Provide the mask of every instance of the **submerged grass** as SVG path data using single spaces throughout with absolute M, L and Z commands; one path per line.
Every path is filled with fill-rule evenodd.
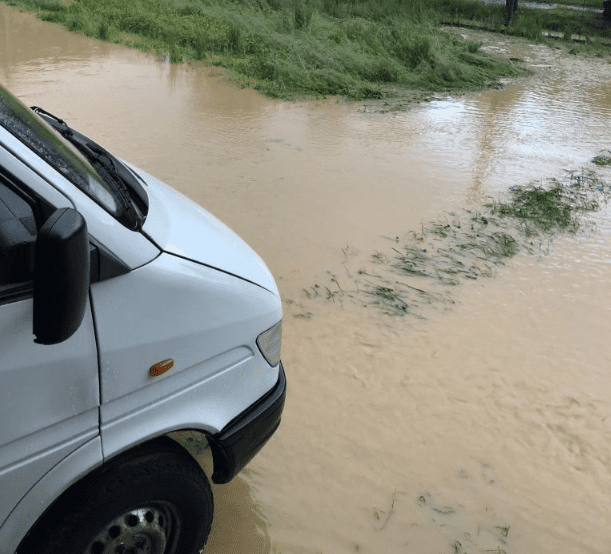
M 596 156 L 593 158 L 592 162 L 597 165 L 600 166 L 606 166 L 611 165 L 611 151 L 607 150 L 600 153 Z
M 372 268 L 360 268 L 357 273 L 346 271 L 354 286 L 340 285 L 337 276 L 333 275 L 329 286 L 324 288 L 326 298 L 365 305 L 374 305 L 387 314 L 401 316 L 409 314 L 421 317 L 421 305 L 435 303 L 453 303 L 450 293 L 451 288 L 464 281 L 494 275 L 497 267 L 519 252 L 534 254 L 547 253 L 552 236 L 562 232 L 576 233 L 584 224 L 580 215 L 597 209 L 611 197 L 611 186 L 605 183 L 595 172 L 585 169 L 579 172 L 568 172 L 565 180 L 550 179 L 547 183 L 512 187 L 504 198 L 492 200 L 477 212 L 468 210 L 447 214 L 444 220 L 423 225 L 420 232 L 411 232 L 402 238 L 388 239 L 393 243 L 386 252 L 376 252 L 371 256 Z M 322 296 L 320 287 L 315 285 L 308 296 Z
M 582 189 L 581 180 L 591 182 L 592 178 L 591 174 L 572 175 L 572 181 L 570 187 L 554 179 L 550 180 L 548 186 L 511 187 L 510 192 L 510 199 L 506 202 L 497 202 L 487 205 L 491 210 L 492 215 L 497 214 L 503 217 L 512 217 L 520 223 L 523 229 L 527 229 L 526 234 L 534 234 L 536 229 L 544 231 L 550 231 L 554 229 L 576 231 L 579 225 L 577 212 L 597 209 L 598 205 L 588 189 Z
M 35 11 L 41 19 L 63 24 L 67 29 L 105 40 L 156 52 L 174 62 L 201 60 L 228 68 L 239 83 L 262 90 L 270 96 L 287 98 L 302 95 L 341 95 L 352 99 L 379 98 L 392 92 L 393 86 L 430 91 L 460 91 L 480 89 L 498 83 L 499 78 L 515 75 L 518 71 L 510 61 L 493 57 L 479 51 L 479 45 L 438 29 L 439 18 L 433 4 L 424 0 L 198 0 L 18 0 L 4 0 L 8 4 Z

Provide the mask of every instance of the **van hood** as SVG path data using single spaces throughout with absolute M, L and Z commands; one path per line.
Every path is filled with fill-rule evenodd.
M 129 165 L 144 180 L 149 198 L 149 211 L 141 232 L 148 237 L 161 250 L 225 272 L 258 285 L 279 296 L 279 291 L 271 273 L 263 261 L 250 246 L 228 227 L 203 208 L 179 192 L 138 168 Z

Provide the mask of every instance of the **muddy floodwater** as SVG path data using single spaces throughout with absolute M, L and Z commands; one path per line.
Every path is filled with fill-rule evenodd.
M 276 101 L 232 85 L 218 68 L 172 65 L 143 53 L 79 36 L 0 4 L 0 82 L 27 104 L 42 106 L 111 150 L 182 191 L 231 226 L 264 258 L 277 279 L 285 304 L 283 354 L 289 389 L 282 426 L 267 446 L 231 484 L 214 487 L 217 512 L 206 554 L 470 553 L 610 553 L 611 541 L 611 222 L 606 209 L 587 215 L 583 233 L 557 236 L 535 254 L 517 254 L 491 276 L 452 287 L 451 303 L 425 308 L 424 318 L 394 318 L 339 296 L 308 298 L 303 289 L 350 283 L 354 268 L 370 268 L 372 253 L 390 248 L 387 237 L 403 236 L 450 211 L 477 208 L 512 186 L 564 175 L 565 169 L 596 168 L 589 161 L 600 151 L 611 147 L 611 66 L 608 58 L 584 60 L 560 50 L 494 36 L 483 46 L 521 60 L 535 72 L 498 90 L 452 98 L 441 95 L 431 102 L 397 112 L 382 103 L 348 103 L 332 99 L 292 103 Z

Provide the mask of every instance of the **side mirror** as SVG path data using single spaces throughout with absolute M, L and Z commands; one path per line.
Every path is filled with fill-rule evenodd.
M 41 227 L 35 245 L 34 272 L 33 331 L 36 343 L 49 345 L 63 342 L 72 336 L 81 325 L 86 309 L 88 299 L 90 263 L 88 234 L 86 223 L 82 215 L 72 208 L 62 208 L 55 211 Z

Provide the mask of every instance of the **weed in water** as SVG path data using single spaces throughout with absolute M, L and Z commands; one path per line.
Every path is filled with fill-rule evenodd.
M 611 188 L 595 172 L 584 170 L 577 172 L 567 172 L 564 182 L 551 178 L 547 183 L 512 187 L 505 197 L 494 199 L 475 213 L 468 210 L 450 214 L 443 220 L 424 225 L 419 233 L 409 232 L 402 241 L 397 237 L 388 239 L 392 244 L 388 253 L 376 251 L 371 258 L 381 270 L 374 274 L 361 267 L 355 278 L 348 272 L 357 289 L 350 291 L 339 283 L 337 276 L 332 275 L 331 281 L 336 292 L 327 289 L 327 297 L 333 299 L 338 295 L 353 299 L 365 293 L 370 300 L 366 303 L 376 306 L 388 315 L 418 315 L 418 307 L 425 304 L 453 302 L 447 291 L 447 287 L 459 285 L 462 281 L 494 275 L 497 267 L 520 251 L 533 254 L 544 255 L 549 252 L 551 238 L 558 232 L 577 232 L 581 225 L 580 213 L 595 210 L 611 197 Z M 312 287 L 305 294 L 311 298 L 317 289 Z
M 580 183 L 580 176 L 575 176 L 572 185 L 564 185 L 555 180 L 551 180 L 551 187 L 532 185 L 525 187 L 511 187 L 509 201 L 490 204 L 493 213 L 505 217 L 510 217 L 523 221 L 527 221 L 533 226 L 545 231 L 555 228 L 577 231 L 578 223 L 575 213 L 580 211 L 593 210 L 598 207 L 597 202 L 586 191 L 578 190 Z
M 597 165 L 600 166 L 606 166 L 611 165 L 611 151 L 607 150 L 602 152 L 593 158 L 592 162 Z
M 373 297 L 372 303 L 381 307 L 385 313 L 392 315 L 407 314 L 409 306 L 401 297 L 401 296 L 395 288 L 378 285 L 371 285 L 365 289 L 365 293 Z

